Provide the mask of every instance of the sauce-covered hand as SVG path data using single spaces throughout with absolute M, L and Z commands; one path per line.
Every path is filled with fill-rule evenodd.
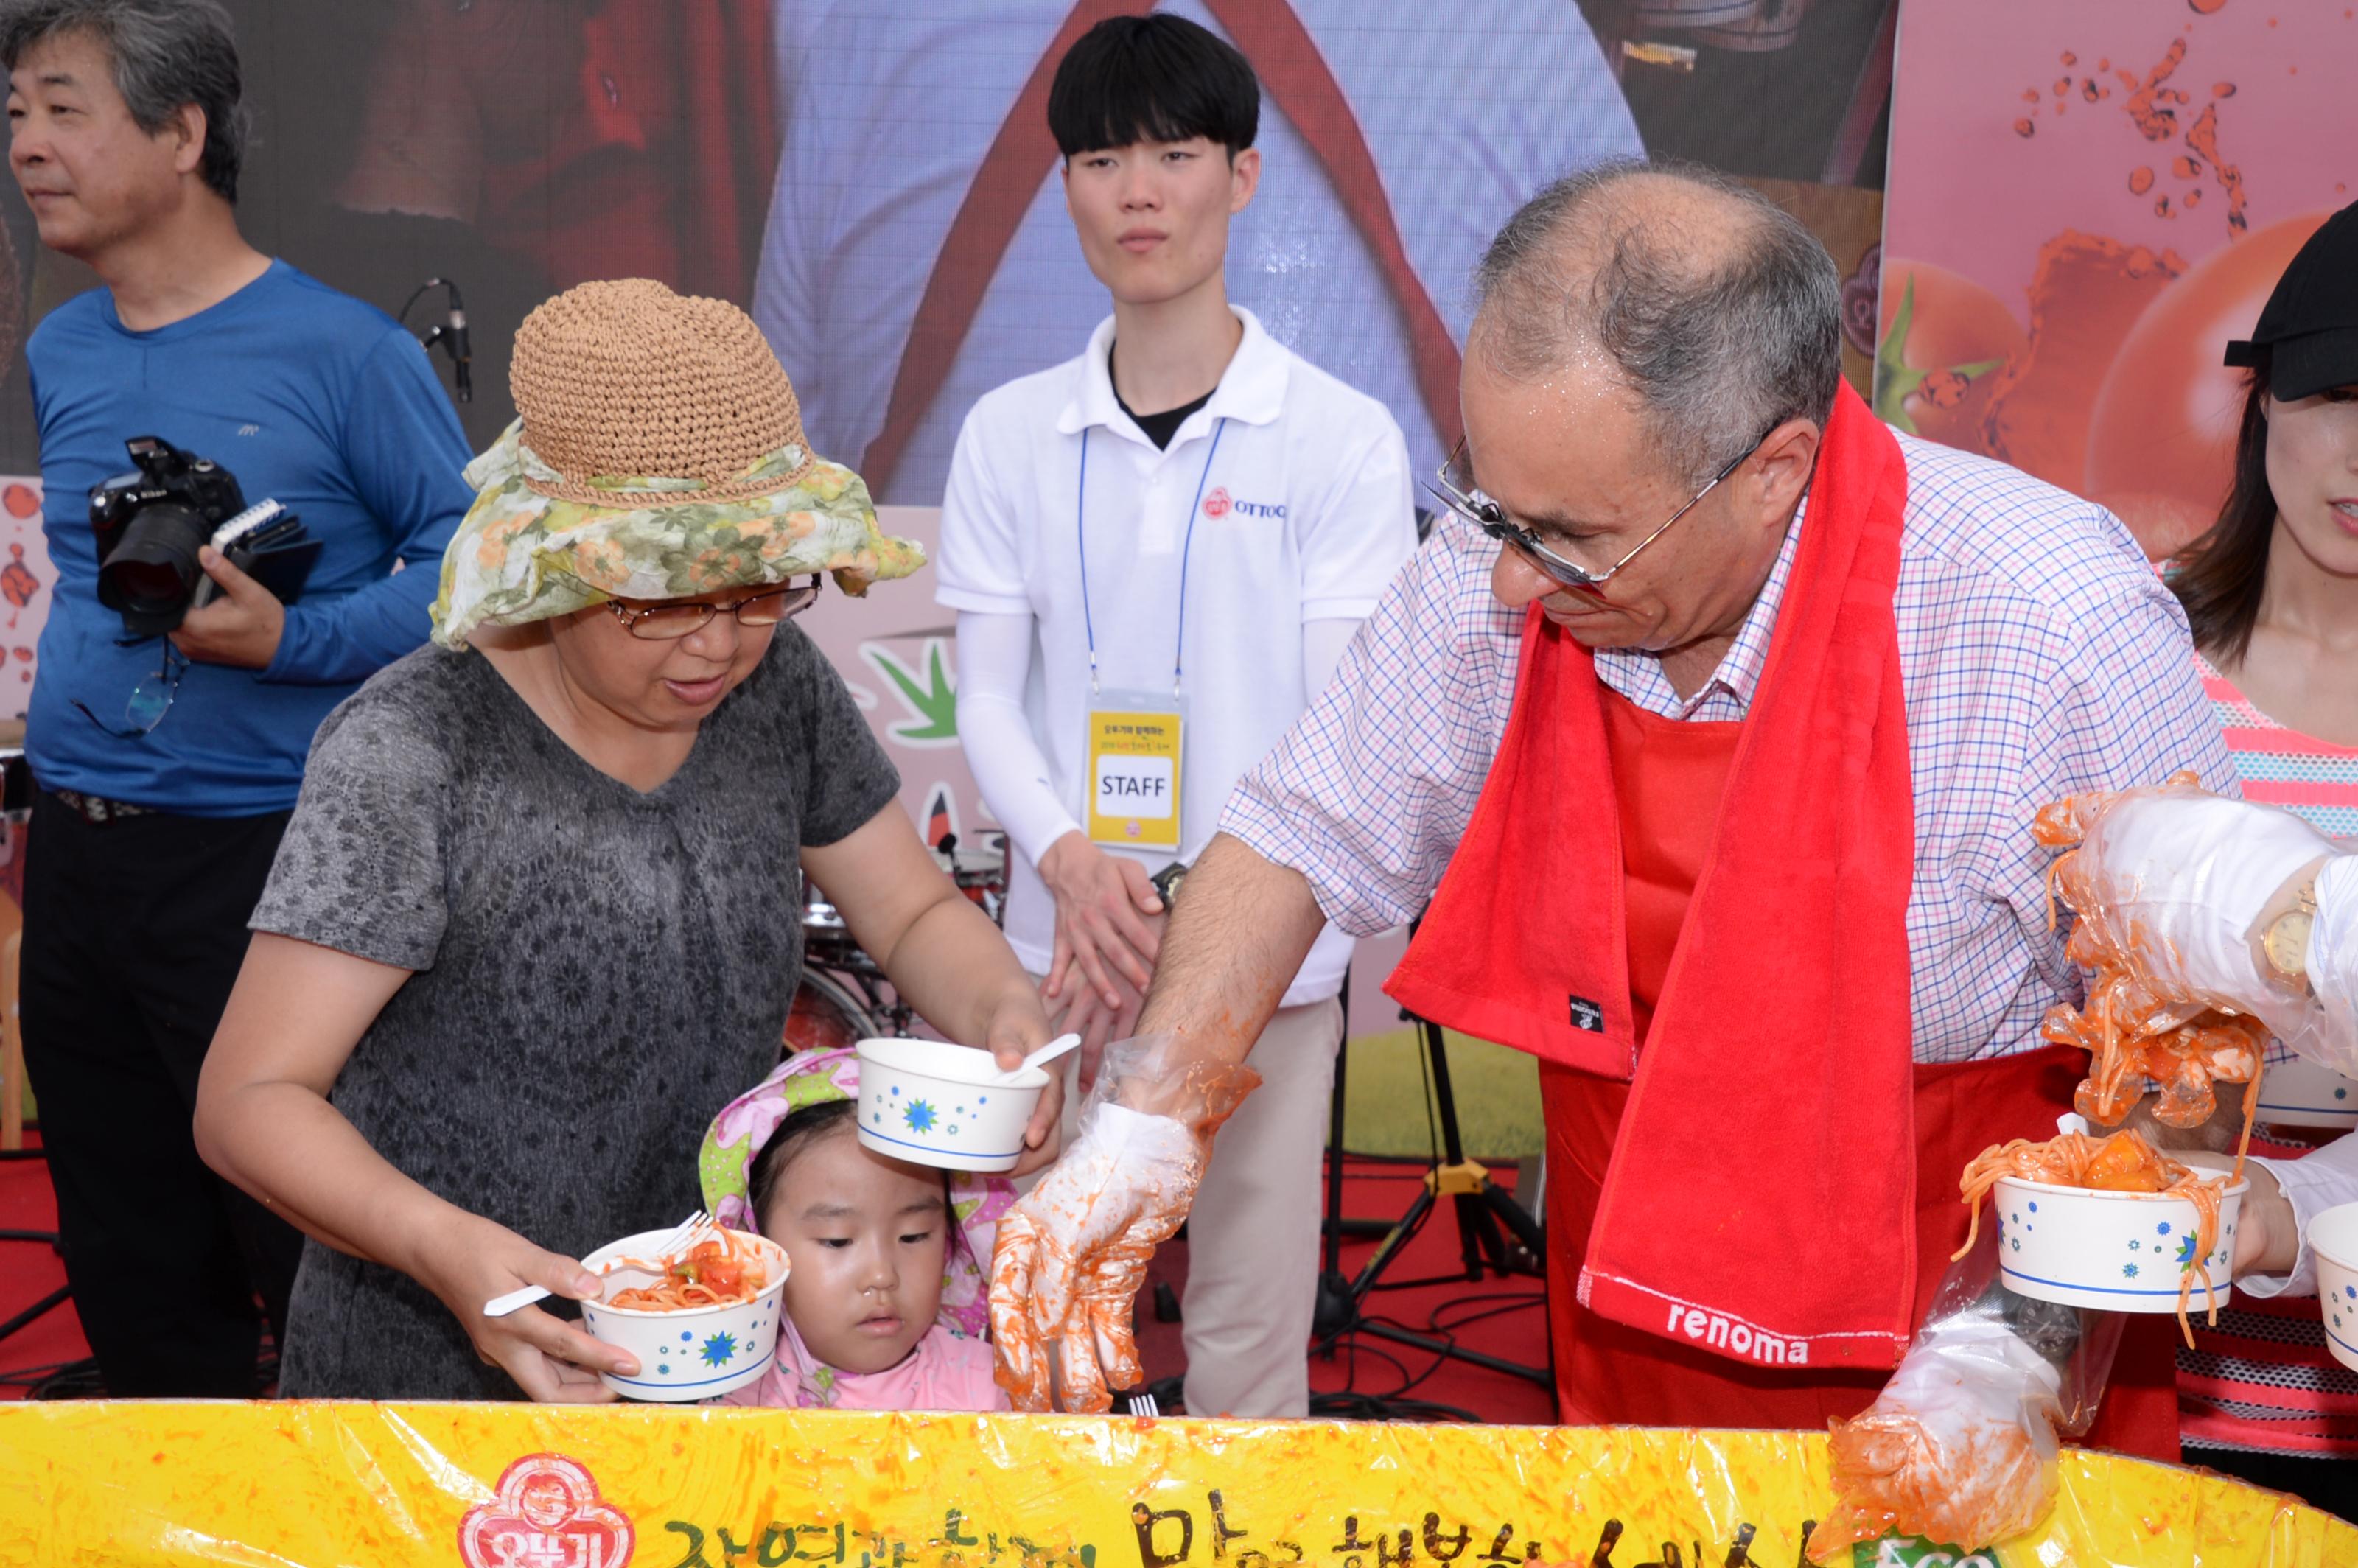
M 1069 1151 L 1000 1224 L 989 1294 L 998 1379 L 1018 1410 L 1045 1411 L 1052 1405 L 1051 1347 L 1057 1353 L 1063 1409 L 1098 1411 L 1109 1409 L 1111 1390 L 1140 1381 L 1130 1308 L 1155 1248 L 1184 1221 L 1209 1157 L 1213 1134 L 1260 1079 L 1249 1067 L 1187 1061 L 1185 1049 L 1167 1036 L 1114 1044 Z M 1164 1114 L 1137 1109 L 1120 1100 L 1150 1096 Z
M 2332 841 L 2288 810 L 2214 795 L 2177 783 L 2092 800 L 2081 845 L 2057 871 L 2058 887 L 2083 920 L 2105 925 L 2159 1000 L 2190 1000 L 2247 1012 L 2266 1011 L 2281 989 L 2266 957 L 2263 916 L 2291 909 L 2299 886 L 2320 862 L 2337 852 Z
M 1129 1305 L 1155 1248 L 1183 1222 L 1200 1180 L 1203 1163 L 1193 1133 L 1177 1120 L 1100 1103 L 1085 1117 L 1073 1147 L 999 1226 L 990 1297 L 999 1380 L 1018 1410 L 1044 1411 L 1052 1407 L 1048 1346 L 1059 1347 L 1065 1408 L 1099 1412 L 1110 1407 L 1110 1390 L 1139 1380 Z

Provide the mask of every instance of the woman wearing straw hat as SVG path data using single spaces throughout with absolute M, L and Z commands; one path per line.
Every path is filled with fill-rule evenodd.
M 384 670 L 324 724 L 200 1090 L 196 1137 L 210 1163 L 308 1233 L 281 1361 L 281 1391 L 302 1397 L 607 1399 L 599 1370 L 632 1371 L 632 1358 L 536 1307 L 489 1318 L 484 1303 L 526 1284 L 578 1299 L 597 1288 L 576 1260 L 612 1238 L 673 1224 L 697 1203 L 687 1159 L 714 1112 L 773 1061 L 801 965 L 798 868 L 820 880 L 904 996 L 949 1036 L 1013 1057 L 1049 1035 L 1035 993 L 994 927 L 941 876 L 895 802 L 899 780 L 832 667 L 786 621 L 816 596 L 822 571 L 852 594 L 923 564 L 914 546 L 879 535 L 863 482 L 808 452 L 789 383 L 752 321 L 733 307 L 634 281 L 585 284 L 539 307 L 517 334 L 512 378 L 521 418 L 467 473 L 481 493 L 445 558 L 433 645 Z M 1028 1137 L 1041 1150 L 1058 1107 L 1043 1103 Z

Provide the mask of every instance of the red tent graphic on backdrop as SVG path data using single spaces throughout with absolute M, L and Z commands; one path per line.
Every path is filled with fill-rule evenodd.
M 928 279 L 897 369 L 883 427 L 864 450 L 860 470 L 871 494 L 883 495 L 921 418 L 943 386 L 993 277 L 1044 175 L 1060 157 L 1045 121 L 1046 98 L 1056 64 L 1083 32 L 1108 16 L 1150 11 L 1153 0 L 1077 0 L 1011 106 L 962 203 Z M 1288 0 L 1206 0 L 1207 8 L 1253 65 L 1269 97 L 1282 108 L 1327 174 L 1350 220 L 1368 245 L 1406 327 L 1419 390 L 1446 444 L 1457 438 L 1458 351 L 1425 287 L 1414 272 L 1363 130 L 1311 35 Z
M 468 1568 L 624 1568 L 633 1555 L 636 1533 L 629 1518 L 600 1498 L 598 1485 L 581 1464 L 561 1455 L 541 1452 L 514 1461 L 502 1475 L 494 1499 L 470 1509 L 459 1529 L 460 1553 Z

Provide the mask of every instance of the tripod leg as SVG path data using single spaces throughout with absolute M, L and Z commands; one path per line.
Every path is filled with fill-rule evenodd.
M 1478 1244 L 1479 1255 L 1492 1271 L 1502 1277 L 1513 1271 L 1506 1239 L 1491 1206 L 1496 1189 L 1486 1180 L 1478 1193 L 1459 1198 L 1460 1227 L 1469 1232 Z
M 1341 1244 L 1344 1229 L 1343 1210 L 1346 1097 L 1346 1079 L 1349 1044 L 1347 1037 L 1338 1044 L 1335 1065 L 1326 1158 L 1326 1187 L 1325 1207 L 1323 1274 L 1339 1276 L 1341 1270 Z M 1345 983 L 1347 996 L 1348 974 L 1347 969 Z
M 1493 1370 L 1553 1390 L 1552 1370 L 1536 1368 L 1463 1348 L 1444 1340 L 1395 1327 L 1387 1324 L 1362 1324 L 1357 1326 L 1357 1332 Z
M 1534 1211 L 1524 1206 L 1517 1198 L 1491 1184 L 1485 1183 L 1484 1195 L 1487 1213 L 1492 1214 L 1511 1231 L 1523 1249 L 1535 1257 L 1542 1256 L 1544 1251 L 1544 1229 L 1534 1217 Z
M 0 1340 L 14 1335 L 48 1312 L 66 1303 L 70 1298 L 70 1286 L 61 1286 L 30 1306 L 0 1324 Z
M 1430 1187 L 1421 1188 L 1408 1209 L 1369 1259 L 1351 1284 L 1350 1296 L 1354 1303 L 1363 1299 L 1399 1250 L 1414 1233 L 1433 1206 L 1435 1200 Z

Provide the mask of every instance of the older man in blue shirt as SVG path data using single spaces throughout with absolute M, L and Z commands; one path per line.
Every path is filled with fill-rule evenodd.
M 28 1073 L 38 1097 L 66 1266 L 82 1325 L 114 1395 L 240 1396 L 255 1392 L 260 1301 L 280 1326 L 301 1238 L 205 1170 L 189 1128 L 198 1071 L 246 946 L 246 924 L 297 795 L 314 729 L 364 677 L 425 640 L 439 555 L 467 505 L 464 437 L 416 341 L 384 313 L 335 292 L 245 243 L 233 212 L 245 128 L 229 19 L 214 0 L 15 0 L 0 7 L 0 59 L 9 70 L 10 164 L 49 248 L 91 265 L 104 285 L 58 308 L 28 342 L 55 582 L 28 717 L 27 752 L 38 786 L 27 853 L 22 1012 Z M 250 502 L 280 501 L 323 546 L 298 602 L 286 603 L 208 549 L 201 559 L 221 593 L 164 638 L 134 639 L 97 596 L 100 552 L 86 514 L 90 487 L 126 468 L 125 438 L 154 435 L 227 469 Z

